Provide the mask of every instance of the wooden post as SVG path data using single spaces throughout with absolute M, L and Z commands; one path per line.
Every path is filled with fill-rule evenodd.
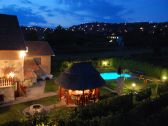
M 100 92 L 99 88 L 96 88 L 97 92 L 96 90 L 97 94 L 95 95 L 97 96 L 97 100 L 98 98 L 99 100 Z
M 69 92 L 68 90 L 66 98 L 67 100 L 67 106 L 69 103 Z
M 59 98 L 61 101 L 61 87 L 59 85 Z
M 85 102 L 84 99 L 85 101 L 84 97 L 85 99 L 84 94 L 84 88 L 83 90 L 83 94 L 82 101 L 82 105 L 86 104 L 83 102 Z

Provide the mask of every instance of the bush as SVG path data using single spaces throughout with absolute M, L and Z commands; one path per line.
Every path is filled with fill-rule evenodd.
M 142 90 L 142 91 L 137 93 L 135 96 L 136 101 L 138 101 L 149 100 L 151 95 L 151 90 L 152 89 L 148 88 L 144 90 Z
M 134 72 L 138 71 L 141 72 L 145 72 L 143 73 L 149 76 L 158 77 L 156 78 L 161 78 L 162 75 L 168 75 L 168 69 L 157 66 L 152 65 L 147 63 L 144 63 L 132 60 L 126 59 L 121 59 L 123 58 L 117 59 L 119 58 L 113 58 L 113 65 L 116 69 L 117 68 L 120 66 L 125 67 L 123 68 L 127 68 L 133 71 Z
M 77 108 L 77 112 L 75 114 L 77 118 L 86 119 L 91 119 L 96 117 L 100 117 L 108 115 L 110 113 L 117 114 L 115 113 L 125 112 L 129 111 L 133 106 L 132 101 L 132 95 L 126 95 L 124 96 L 119 96 L 111 98 L 108 98 L 97 103 L 89 105 L 85 107 L 79 107 Z
M 164 94 L 168 93 L 168 84 L 160 84 L 158 87 L 158 93 L 159 97 L 160 95 L 164 95 Z

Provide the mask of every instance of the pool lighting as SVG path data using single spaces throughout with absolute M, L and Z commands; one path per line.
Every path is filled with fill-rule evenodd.
M 120 75 L 116 72 L 108 72 L 106 73 L 102 73 L 100 74 L 103 79 L 106 80 L 114 80 L 120 78 L 120 77 L 129 78 L 131 77 L 131 75 L 127 73 L 124 73 Z

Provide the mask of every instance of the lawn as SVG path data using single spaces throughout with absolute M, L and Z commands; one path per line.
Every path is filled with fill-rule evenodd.
M 50 79 L 52 80 L 46 80 L 45 89 L 44 91 L 47 93 L 48 92 L 56 92 L 58 89 L 58 83 L 57 85 L 54 79 Z
M 111 92 L 106 89 L 102 87 L 101 89 L 100 87 L 100 96 L 102 96 L 110 93 Z
M 125 78 L 123 92 L 125 93 L 129 93 L 129 91 L 134 90 L 138 92 L 139 91 L 142 89 L 144 89 L 148 86 L 150 86 L 148 84 L 144 84 L 144 80 L 140 80 L 137 78 L 127 78 L 126 80 Z M 117 81 L 115 80 L 110 80 L 106 81 L 106 86 L 114 90 L 115 89 L 117 85 Z M 134 82 L 136 85 L 133 89 L 132 85 Z
M 139 92 L 139 91 L 144 89 L 148 87 L 149 85 L 144 83 L 144 80 L 141 79 L 141 80 L 137 78 L 130 78 L 125 80 L 124 93 L 129 93 L 130 90 L 135 90 L 133 91 Z M 134 82 L 136 85 L 134 88 L 132 85 Z
M 97 68 L 97 70 L 101 73 L 108 72 L 115 71 L 117 70 L 113 67 L 108 67 L 104 68 Z
M 60 108 L 54 108 L 48 115 L 50 118 L 51 119 L 56 121 L 61 120 L 65 120 L 71 118 L 72 118 L 72 114 L 74 113 L 74 108 L 62 107 L 58 107 Z
M 34 101 L 32 101 L 18 104 L 6 107 L 0 108 L 0 125 L 6 122 L 14 120 L 20 120 L 25 118 L 22 112 L 23 110 L 33 104 L 40 104 L 44 105 L 48 106 L 46 105 L 56 104 L 58 101 L 58 97 L 54 96 L 50 97 L 44 98 Z

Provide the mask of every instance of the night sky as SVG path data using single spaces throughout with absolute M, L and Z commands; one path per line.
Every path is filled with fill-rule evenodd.
M 110 22 L 114 23 L 127 22 L 163 22 L 168 21 L 168 0 L 0 0 L 0 13 L 7 14 L 17 15 L 20 23 L 20 25 L 24 25 L 28 26 L 31 25 L 35 25 L 45 27 L 55 27 L 59 25 L 66 27 L 83 23 L 94 22 Z

